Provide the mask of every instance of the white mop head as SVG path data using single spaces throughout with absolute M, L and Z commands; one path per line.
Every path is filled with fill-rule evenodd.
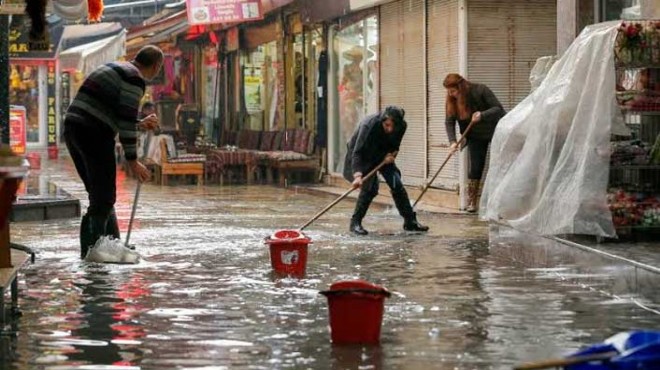
M 140 257 L 138 253 L 126 247 L 120 239 L 113 239 L 112 236 L 102 236 L 88 252 L 85 258 L 85 262 L 110 263 L 133 264 L 139 263 Z

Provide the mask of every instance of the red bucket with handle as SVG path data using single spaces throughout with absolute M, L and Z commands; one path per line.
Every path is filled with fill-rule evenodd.
M 340 281 L 332 284 L 329 290 L 319 292 L 328 298 L 331 339 L 334 344 L 378 344 L 380 340 L 381 327 L 384 308 L 384 300 L 392 295 L 388 290 L 380 286 L 362 280 Z
M 280 230 L 265 239 L 265 243 L 269 245 L 271 265 L 276 274 L 297 277 L 302 277 L 305 275 L 308 249 L 308 245 L 311 243 L 311 239 L 304 235 L 301 231 L 295 230 Z

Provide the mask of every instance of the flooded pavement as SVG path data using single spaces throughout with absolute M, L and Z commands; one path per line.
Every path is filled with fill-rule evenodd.
M 78 258 L 78 219 L 13 224 L 13 240 L 38 250 L 37 262 L 22 271 L 20 304 L 23 314 L 19 321 L 16 339 L 3 338 L 2 369 L 508 369 L 521 362 L 559 356 L 623 330 L 660 327 L 660 315 L 653 311 L 655 291 L 646 292 L 647 284 L 658 284 L 658 276 L 645 274 L 634 297 L 648 308 L 619 295 L 625 267 L 595 261 L 591 270 L 579 266 L 590 259 L 589 254 L 566 254 L 564 247 L 506 234 L 489 244 L 487 227 L 473 218 L 422 213 L 418 219 L 432 228 L 428 235 L 411 235 L 400 232 L 402 221 L 394 210 L 373 205 L 363 225 L 372 232 L 368 237 L 356 238 L 346 232 L 353 202 L 343 201 L 306 230 L 315 243 L 310 247 L 306 279 L 277 279 L 272 273 L 264 237 L 279 229 L 299 226 L 334 199 L 266 186 L 237 187 L 162 187 L 146 184 L 142 189 L 132 241 L 145 259 L 137 266 L 82 264 Z M 327 302 L 318 292 L 337 280 L 361 278 L 385 286 L 394 293 L 386 303 L 380 347 L 333 347 L 329 340 Z M 117 210 L 122 230 L 127 226 L 136 183 L 121 179 Z M 52 178 L 75 196 L 85 198 L 81 187 L 68 168 Z

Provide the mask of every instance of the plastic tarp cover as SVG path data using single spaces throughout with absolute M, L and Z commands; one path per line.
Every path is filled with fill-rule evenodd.
M 574 234 L 616 236 L 607 200 L 610 154 L 610 135 L 613 125 L 622 125 L 621 113 L 616 103 L 615 84 L 614 43 L 620 21 L 596 24 L 585 28 L 565 53 L 553 66 L 539 87 L 499 121 L 491 145 L 491 157 L 480 204 L 481 219 L 507 224 L 519 230 L 543 235 Z
M 545 57 L 538 58 L 534 66 L 530 72 L 530 76 L 529 80 L 531 87 L 530 93 L 540 86 L 540 85 L 555 62 L 556 62 L 557 58 L 556 56 L 543 56 Z

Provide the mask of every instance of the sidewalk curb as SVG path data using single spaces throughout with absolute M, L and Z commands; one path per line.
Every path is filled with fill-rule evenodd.
M 505 223 L 499 222 L 490 222 L 490 224 L 499 227 L 504 227 L 515 231 L 519 233 L 542 238 L 547 240 L 556 242 L 565 246 L 577 249 L 604 257 L 611 260 L 625 263 L 655 274 L 660 275 L 660 267 L 658 267 L 632 259 L 608 252 L 583 244 L 560 237 L 556 236 L 546 236 L 527 232 L 518 230 Z
M 544 237 L 545 238 L 550 239 L 565 245 L 576 248 L 593 253 L 615 260 L 627 263 L 639 268 L 656 274 L 660 274 L 660 268 L 640 262 L 627 258 L 603 251 L 596 248 L 591 247 L 584 245 L 565 239 L 558 237 Z

